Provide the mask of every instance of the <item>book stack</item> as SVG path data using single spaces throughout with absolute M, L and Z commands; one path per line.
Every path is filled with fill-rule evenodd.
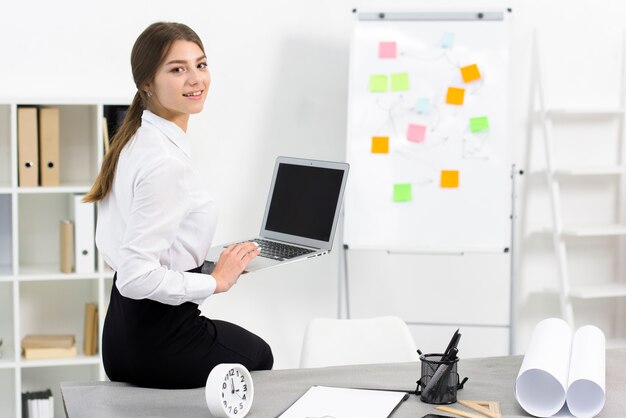
M 54 418 L 54 399 L 51 391 L 49 388 L 48 390 L 36 392 L 22 392 L 22 418 Z
M 74 335 L 26 335 L 22 341 L 22 354 L 26 360 L 47 359 L 73 357 L 77 356 L 77 349 Z
M 83 351 L 86 356 L 94 356 L 97 352 L 98 330 L 98 309 L 96 303 L 87 303 L 85 306 L 84 337 L 84 342 Z

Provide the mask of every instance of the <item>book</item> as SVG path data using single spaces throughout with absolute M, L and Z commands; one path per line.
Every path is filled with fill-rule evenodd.
M 22 413 L 22 418 L 54 418 L 54 398 L 50 389 L 44 391 L 26 392 L 21 393 Z
M 531 415 L 547 417 L 557 414 L 566 405 L 570 413 L 576 417 L 589 417 L 597 415 L 602 409 L 606 400 L 605 381 L 606 376 L 605 353 L 605 337 L 601 330 L 591 325 L 580 327 L 574 334 L 565 320 L 557 318 L 548 318 L 538 323 L 534 330 L 516 380 L 515 393 L 518 402 L 523 409 Z
M 45 359 L 58 358 L 73 357 L 77 355 L 77 350 L 74 335 L 38 335 L 26 335 L 22 340 L 22 352 L 23 356 L 26 360 Z
M 103 138 L 104 150 L 104 154 L 105 156 L 108 152 L 110 148 L 110 141 L 108 124 L 107 117 L 103 117 Z
M 83 348 L 84 354 L 88 356 L 95 355 L 97 351 L 98 322 L 98 311 L 96 303 L 87 303 L 85 306 L 84 333 L 84 341 Z

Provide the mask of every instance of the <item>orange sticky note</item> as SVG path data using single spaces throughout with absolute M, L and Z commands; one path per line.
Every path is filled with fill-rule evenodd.
M 446 103 L 454 105 L 462 105 L 464 101 L 464 97 L 465 89 L 452 87 L 449 87 L 447 93 L 446 99 Z
M 459 182 L 459 170 L 442 170 L 441 175 L 440 186 L 443 188 L 458 188 Z
M 480 78 L 481 76 L 477 65 L 475 64 L 471 64 L 473 65 L 466 66 L 461 68 L 461 76 L 462 74 L 463 81 L 467 83 L 475 80 Z
M 385 154 L 389 153 L 389 138 L 387 137 L 372 137 L 372 144 L 371 149 L 372 153 L 378 153 Z

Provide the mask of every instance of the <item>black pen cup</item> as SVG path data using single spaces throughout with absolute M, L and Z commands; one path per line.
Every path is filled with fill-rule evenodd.
M 420 401 L 431 404 L 451 404 L 457 402 L 457 390 L 463 386 L 459 384 L 459 377 L 457 369 L 459 357 L 455 357 L 453 360 L 447 361 L 442 360 L 442 354 L 420 354 L 421 368 L 421 376 L 417 383 L 417 388 L 416 393 L 420 395 Z

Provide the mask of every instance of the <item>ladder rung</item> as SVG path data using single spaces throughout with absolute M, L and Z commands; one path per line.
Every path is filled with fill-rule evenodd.
M 613 175 L 617 175 L 626 173 L 626 167 L 624 166 L 614 165 L 616 166 L 581 167 L 575 168 L 559 169 L 555 170 L 554 174 L 560 176 L 594 176 Z
M 609 298 L 616 297 L 626 297 L 626 283 L 606 283 L 604 284 L 583 285 L 573 286 L 570 291 L 571 298 L 584 299 Z
M 606 341 L 606 348 L 625 348 L 626 346 L 626 338 L 607 338 Z
M 599 107 L 577 108 L 569 108 L 566 107 L 562 108 L 549 108 L 544 111 L 546 116 L 605 116 L 622 115 L 625 113 L 624 108 L 618 107 Z M 541 110 L 537 112 L 541 115 Z
M 597 226 L 573 227 L 564 228 L 562 232 L 562 236 L 579 237 L 592 237 L 611 236 L 626 235 L 626 225 L 601 225 Z

